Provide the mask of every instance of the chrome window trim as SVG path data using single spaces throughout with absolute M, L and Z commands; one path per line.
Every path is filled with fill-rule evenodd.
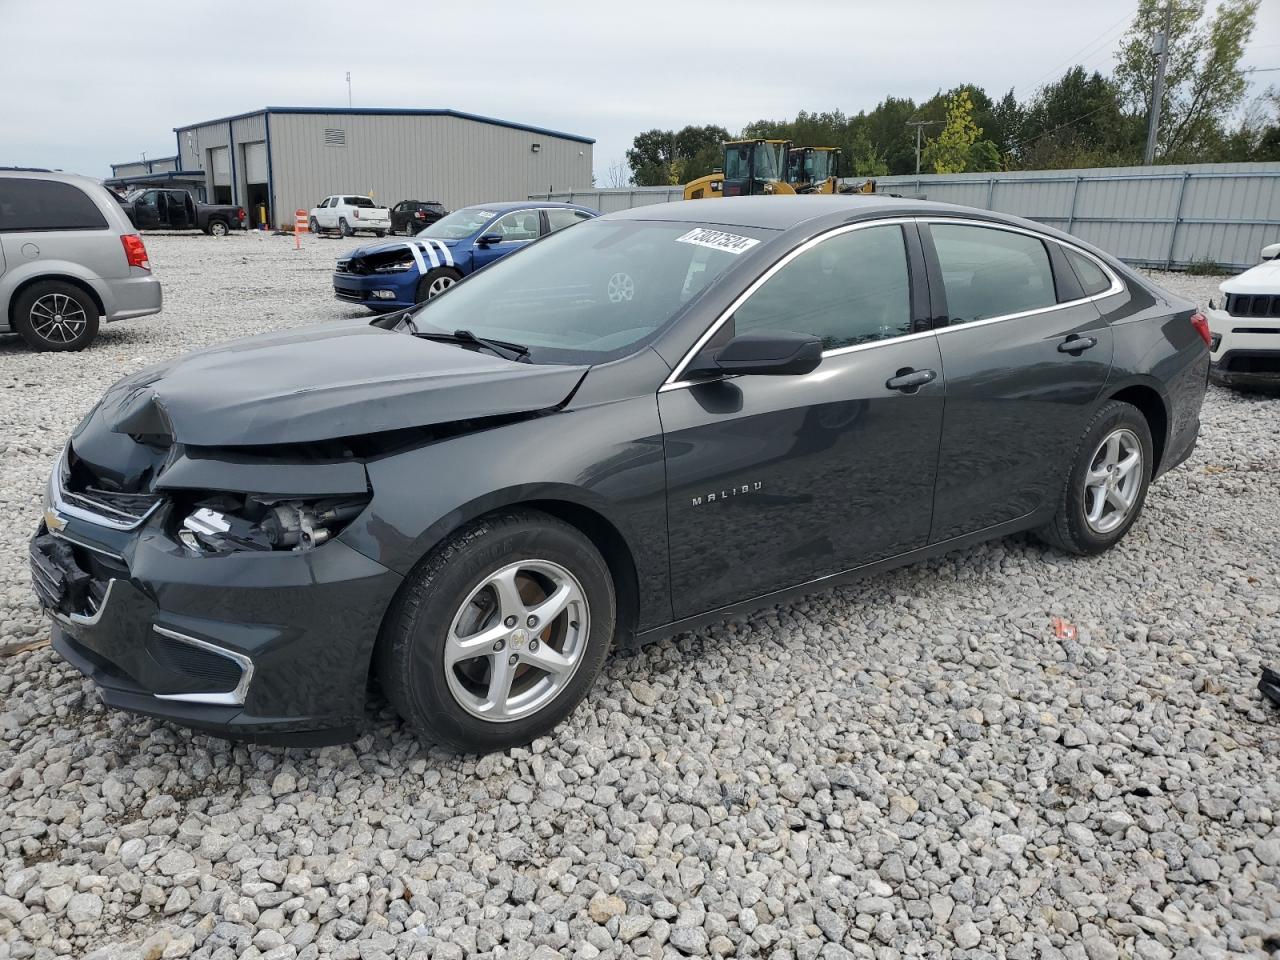
M 902 225 L 915 222 L 918 218 L 912 217 L 895 217 L 871 220 L 840 226 L 814 237 L 787 253 L 752 282 L 719 316 L 695 342 L 659 388 L 659 392 L 681 389 L 698 384 L 705 384 L 713 380 L 681 380 L 680 376 L 688 365 L 706 343 L 740 307 L 748 299 L 775 274 L 800 255 L 833 237 L 845 234 L 856 230 L 879 226 Z M 823 357 L 848 353 L 881 345 L 931 335 L 937 331 L 928 330 L 823 352 Z
M 200 692 L 173 694 L 152 694 L 156 699 L 215 705 L 243 705 L 254 670 L 253 660 L 247 656 L 206 641 L 177 632 L 157 625 L 153 625 L 154 632 L 165 637 L 229 659 L 236 663 L 241 669 L 240 681 L 232 691 L 216 693 L 204 693 Z
M 80 519 L 93 524 L 121 531 L 131 531 L 144 524 L 160 506 L 163 500 L 159 499 L 150 507 L 142 517 L 133 522 L 118 521 L 105 516 L 65 502 L 62 496 L 62 475 L 67 466 L 67 451 L 69 445 L 61 453 L 49 480 L 49 495 L 52 506 L 59 514 Z

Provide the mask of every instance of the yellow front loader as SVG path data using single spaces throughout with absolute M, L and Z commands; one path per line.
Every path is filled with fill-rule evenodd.
M 684 186 L 684 199 L 699 199 L 734 196 L 795 194 L 796 190 L 787 182 L 786 175 L 791 142 L 786 140 L 756 139 L 726 142 L 724 146 L 723 165 L 721 170 L 692 181 Z

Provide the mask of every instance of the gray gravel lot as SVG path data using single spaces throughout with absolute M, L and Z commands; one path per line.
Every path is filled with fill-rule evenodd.
M 1280 955 L 1280 716 L 1254 690 L 1261 663 L 1280 664 L 1280 399 L 1210 389 L 1198 453 L 1153 489 L 1142 519 L 1119 548 L 1095 560 L 1070 559 L 1022 536 L 974 548 L 611 659 L 594 692 L 556 736 L 476 762 L 423 750 L 383 708 L 357 744 L 314 751 L 247 747 L 102 709 L 86 683 L 52 653 L 28 583 L 25 543 L 38 518 L 41 486 L 66 435 L 109 383 L 153 361 L 232 336 L 356 315 L 329 297 L 331 260 L 354 241 L 309 239 L 299 254 L 288 239 L 257 236 L 147 238 L 167 299 L 161 317 L 111 325 L 83 355 L 30 354 L 17 340 L 0 341 L 0 503 L 8 520 L 0 532 L 0 722 L 0 956 L 287 958 L 646 956 L 1140 958 Z M 1216 292 L 1216 279 L 1170 277 L 1167 285 L 1202 300 Z M 1055 637 L 1054 616 L 1078 626 L 1074 640 Z

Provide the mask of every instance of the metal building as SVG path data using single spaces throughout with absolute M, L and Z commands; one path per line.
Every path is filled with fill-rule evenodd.
M 187 188 L 198 201 L 206 200 L 203 171 L 183 171 L 178 168 L 178 156 L 171 156 L 112 164 L 112 176 L 104 180 L 105 185 L 124 191 L 147 187 L 170 188 Z
M 389 207 L 405 199 L 440 201 L 449 209 L 486 201 L 524 199 L 536 191 L 590 188 L 594 139 L 533 126 L 445 109 L 396 109 L 268 107 L 256 111 L 175 128 L 178 149 L 174 178 L 196 174 L 208 201 L 243 205 L 255 226 L 265 210 L 265 221 L 272 226 L 292 224 L 296 208 L 308 210 L 331 194 L 365 194 Z

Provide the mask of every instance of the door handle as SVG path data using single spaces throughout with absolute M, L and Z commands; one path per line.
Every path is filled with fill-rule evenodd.
M 887 389 L 898 390 L 907 393 L 914 393 L 922 386 L 931 382 L 937 377 L 937 371 L 930 369 L 915 370 L 911 368 L 903 368 L 894 376 L 888 379 L 885 384 Z
M 1078 354 L 1097 345 L 1097 338 L 1089 336 L 1083 337 L 1074 334 L 1069 336 L 1057 346 L 1058 351 L 1065 353 Z

